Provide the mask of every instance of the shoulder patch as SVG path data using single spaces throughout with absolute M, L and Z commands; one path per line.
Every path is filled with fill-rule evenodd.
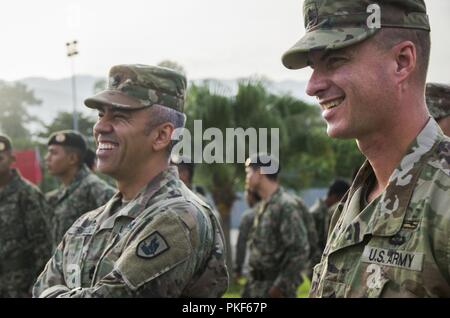
M 141 220 L 134 226 L 139 231 L 134 234 L 135 238 L 128 242 L 127 246 L 115 264 L 115 270 L 120 273 L 125 283 L 133 290 L 139 289 L 139 287 L 187 261 L 193 254 L 193 248 L 189 231 L 178 216 L 173 211 L 159 212 L 155 217 L 149 220 Z
M 137 246 L 136 251 L 136 255 L 141 258 L 150 259 L 159 255 L 166 251 L 170 248 L 168 244 L 164 238 L 157 230 L 148 236 L 140 242 Z

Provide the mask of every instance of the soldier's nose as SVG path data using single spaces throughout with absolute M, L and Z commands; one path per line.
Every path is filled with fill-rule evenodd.
M 306 89 L 306 93 L 310 96 L 315 96 L 319 98 L 324 95 L 324 93 L 326 90 L 328 86 L 328 81 L 321 75 L 319 71 L 315 70 L 313 70 L 313 72 L 308 82 Z

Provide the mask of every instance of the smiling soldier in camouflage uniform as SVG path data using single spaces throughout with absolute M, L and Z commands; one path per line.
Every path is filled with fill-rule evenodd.
M 11 141 L 5 135 L 0 135 L 0 264 L 0 297 L 30 297 L 33 283 L 50 255 L 51 248 L 50 239 L 47 235 L 48 230 L 45 224 L 48 212 L 44 196 L 39 189 L 24 179 L 17 170 L 10 167 L 15 159 L 12 153 Z
M 33 292 L 34 297 L 220 297 L 227 289 L 228 275 L 225 263 L 226 254 L 222 230 L 210 207 L 189 190 L 178 177 L 177 168 L 168 164 L 172 144 L 171 137 L 175 128 L 183 127 L 185 119 L 183 112 L 186 83 L 185 76 L 165 68 L 142 65 L 119 65 L 111 68 L 108 89 L 85 101 L 88 107 L 98 109 L 99 117 L 94 129 L 94 134 L 97 144 L 98 170 L 115 178 L 119 191 L 106 205 L 82 216 L 68 231 L 36 283 Z
M 425 83 L 430 49 L 429 24 L 423 0 L 391 0 L 377 1 L 379 7 L 373 5 L 371 0 L 307 0 L 303 3 L 306 35 L 284 54 L 282 61 L 287 68 L 297 69 L 310 65 L 313 71 L 307 87 L 307 93 L 318 98 L 327 127 L 328 136 L 343 138 L 355 138 L 359 148 L 367 159 L 358 173 L 347 195 L 334 213 L 331 222 L 331 232 L 320 263 L 315 267 L 310 293 L 311 297 L 450 297 L 450 262 L 449 253 L 450 231 L 450 139 L 444 136 L 436 121 L 429 117 L 425 102 Z M 376 25 L 377 15 L 381 18 L 379 29 Z
M 246 160 L 246 187 L 255 192 L 262 198 L 255 208 L 255 214 L 253 226 L 251 230 L 249 246 L 249 261 L 250 273 L 241 297 L 253 298 L 270 297 L 274 298 L 283 297 L 295 298 L 297 287 L 302 283 L 301 272 L 307 267 L 310 248 L 308 241 L 307 229 L 302 219 L 302 213 L 299 209 L 297 200 L 283 189 L 278 182 L 278 172 L 266 172 L 261 169 L 273 165 L 275 158 L 266 154 L 255 154 Z M 280 166 L 275 163 L 276 168 Z
M 115 189 L 90 171 L 88 167 L 84 164 L 87 147 L 84 137 L 79 132 L 68 130 L 55 132 L 51 135 L 48 141 L 48 151 L 45 159 L 47 167 L 50 173 L 63 182 L 58 189 L 46 193 L 46 198 L 53 212 L 51 221 L 52 231 L 53 249 L 57 247 L 68 228 L 84 213 L 92 210 L 105 204 L 115 194 Z
M 426 102 L 429 110 L 432 117 L 437 121 L 445 135 L 450 136 L 450 85 L 441 84 L 435 83 L 428 83 L 426 86 Z

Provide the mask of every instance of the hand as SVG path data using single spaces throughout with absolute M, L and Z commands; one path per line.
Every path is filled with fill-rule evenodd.
M 269 289 L 268 293 L 271 298 L 283 298 L 285 297 L 279 288 L 275 286 L 273 286 Z

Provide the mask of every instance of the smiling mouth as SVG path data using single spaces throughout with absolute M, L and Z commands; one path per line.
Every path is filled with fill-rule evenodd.
M 101 142 L 100 144 L 99 142 L 97 149 L 100 150 L 112 150 L 116 148 L 117 148 L 118 145 L 113 143 Z
M 321 107 L 325 110 L 328 110 L 334 108 L 338 106 L 343 102 L 345 98 L 344 97 L 340 97 L 342 98 L 335 99 L 331 101 L 323 103 L 320 103 Z

